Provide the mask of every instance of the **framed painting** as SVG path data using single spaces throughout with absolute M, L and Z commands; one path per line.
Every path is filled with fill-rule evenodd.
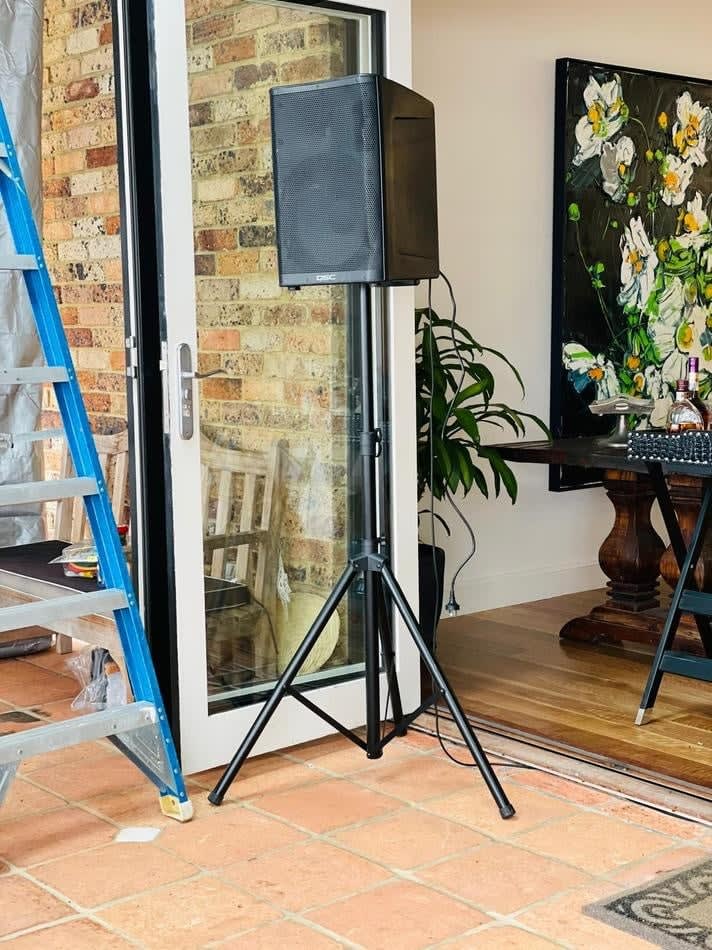
M 700 394 L 706 399 L 712 391 L 712 83 L 699 79 L 571 59 L 557 60 L 555 134 L 551 428 L 558 438 L 601 434 L 612 428 L 614 419 L 594 416 L 588 408 L 592 401 L 621 394 L 655 400 L 652 424 L 663 424 L 677 379 L 685 376 L 688 355 L 700 358 Z M 601 473 L 551 466 L 550 489 L 563 490 L 599 483 Z

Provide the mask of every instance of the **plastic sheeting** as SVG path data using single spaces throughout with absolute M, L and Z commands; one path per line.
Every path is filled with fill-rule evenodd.
M 43 0 L 0 0 L 0 93 L 6 111 L 36 219 L 39 226 L 41 210 L 41 157 Z M 0 357 L 3 366 L 14 367 L 35 365 L 43 361 L 23 278 L 20 273 L 2 272 L 0 276 Z M 4 387 L 0 388 L 0 432 L 30 432 L 38 427 L 41 403 L 41 386 Z M 42 444 L 25 443 L 9 450 L 0 450 L 0 484 L 36 480 L 42 477 Z M 38 505 L 12 509 L 0 509 L 0 547 L 35 541 L 42 536 L 40 512 Z M 13 246 L 4 215 L 0 215 L 0 253 L 12 253 Z

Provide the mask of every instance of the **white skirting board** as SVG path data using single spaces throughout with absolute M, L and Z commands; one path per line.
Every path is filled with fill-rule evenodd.
M 594 563 L 562 568 L 543 569 L 485 576 L 460 575 L 456 590 L 456 596 L 461 608 L 460 613 L 465 614 L 604 587 L 607 579 L 598 564 Z M 450 589 L 446 580 L 445 603 Z

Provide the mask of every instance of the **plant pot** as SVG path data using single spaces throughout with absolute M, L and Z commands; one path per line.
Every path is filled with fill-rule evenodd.
M 438 622 L 441 615 L 444 593 L 445 551 L 439 547 L 434 548 L 428 544 L 419 543 L 418 548 L 419 574 L 419 614 L 421 630 L 426 643 L 432 652 Z

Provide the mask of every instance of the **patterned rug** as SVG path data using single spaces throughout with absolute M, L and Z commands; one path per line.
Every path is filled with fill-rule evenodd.
M 587 914 L 618 929 L 646 940 L 666 950 L 689 950 L 694 947 L 712 950 L 712 860 L 706 860 L 686 867 L 644 886 L 639 886 L 591 905 L 584 910 Z

